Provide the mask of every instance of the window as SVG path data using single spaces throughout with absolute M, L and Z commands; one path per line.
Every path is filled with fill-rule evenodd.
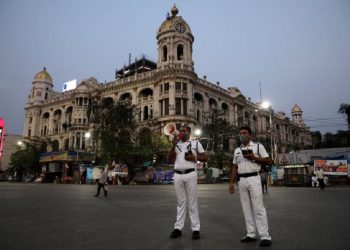
M 182 60 L 183 58 L 183 44 L 182 46 L 181 44 L 177 46 L 177 60 Z
M 187 100 L 185 99 L 183 99 L 183 115 L 187 115 Z
M 187 89 L 187 84 L 186 83 L 182 83 L 182 88 L 185 92 Z
M 164 86 L 164 91 L 169 91 L 169 83 L 165 83 Z
M 148 106 L 145 106 L 143 112 L 143 120 L 148 120 Z
M 180 98 L 176 98 L 175 100 L 176 110 L 176 114 L 181 114 L 181 99 Z
M 169 99 L 167 98 L 168 99 L 164 99 L 164 105 L 165 105 L 164 109 L 164 113 L 165 115 L 169 115 Z
M 33 123 L 32 122 L 32 118 L 34 117 L 30 117 L 29 120 L 29 124 Z
M 164 107 L 163 102 L 164 101 L 160 101 L 160 107 L 161 115 L 162 117 L 164 113 L 163 110 L 163 105 Z
M 65 151 L 69 150 L 69 139 L 67 139 L 65 140 L 64 149 Z
M 49 98 L 48 97 L 48 93 L 45 93 L 45 99 Z
M 197 120 L 198 121 L 200 122 L 200 110 L 197 110 L 197 116 L 196 114 Z
M 167 53 L 167 47 L 165 46 L 163 46 L 163 56 L 162 60 L 165 61 L 167 61 L 167 56 L 168 58 Z
M 31 137 L 31 129 L 29 129 L 28 132 L 28 137 Z
M 175 88 L 176 92 L 181 92 L 181 82 L 176 82 L 175 84 Z
M 76 149 L 80 149 L 80 144 L 81 134 L 79 131 L 76 135 Z

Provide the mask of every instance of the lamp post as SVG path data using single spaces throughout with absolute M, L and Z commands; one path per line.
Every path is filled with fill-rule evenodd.
M 19 147 L 23 147 L 23 145 L 24 145 L 22 141 L 18 141 L 17 144 Z
M 272 114 L 272 106 L 269 101 L 265 101 L 261 103 L 261 107 L 264 109 L 268 109 L 269 111 L 269 118 L 270 134 L 270 141 L 271 155 L 272 161 L 274 158 L 274 148 L 273 135 L 273 131 Z
M 90 146 L 90 142 L 91 134 L 89 131 L 85 133 L 84 136 L 87 142 L 88 142 L 87 145 L 87 150 Z
M 200 129 L 196 129 L 195 132 L 196 138 L 199 139 L 202 132 Z

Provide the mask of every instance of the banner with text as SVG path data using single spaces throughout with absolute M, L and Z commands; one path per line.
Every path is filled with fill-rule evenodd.
M 314 160 L 314 171 L 316 171 L 318 167 L 322 168 L 324 172 L 324 174 L 331 175 L 348 175 L 348 167 L 347 160 Z

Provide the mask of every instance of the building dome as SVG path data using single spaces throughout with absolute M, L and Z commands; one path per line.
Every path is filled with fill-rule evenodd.
M 43 70 L 36 74 L 34 78 L 33 82 L 38 81 L 43 81 L 48 82 L 52 84 L 52 78 L 50 74 L 46 71 L 46 67 L 44 67 Z
M 174 5 L 171 10 L 171 17 L 168 12 L 168 14 L 167 18 L 161 25 L 158 31 L 157 38 L 161 33 L 168 32 L 176 32 L 176 31 L 182 34 L 183 33 L 190 33 L 191 35 L 191 30 L 189 25 L 187 23 L 181 16 L 177 16 L 178 12 L 179 12 L 177 8 L 174 3 Z
M 291 113 L 295 113 L 302 112 L 302 109 L 296 104 L 295 104 L 292 109 L 291 112 Z
M 87 87 L 84 83 L 82 84 L 81 84 L 76 88 L 75 93 L 78 94 L 88 94 L 90 91 L 88 87 L 88 85 Z

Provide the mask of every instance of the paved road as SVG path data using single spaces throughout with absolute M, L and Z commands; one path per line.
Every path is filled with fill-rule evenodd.
M 199 185 L 199 208 L 202 238 L 197 241 L 192 241 L 188 215 L 182 238 L 170 240 L 169 235 L 172 229 L 176 213 L 176 201 L 173 185 L 143 186 L 110 186 L 110 194 L 108 198 L 93 198 L 96 186 L 88 185 L 32 184 L 0 184 L 0 249 L 95 249 L 232 249 L 261 249 L 258 242 L 242 244 L 238 241 L 246 232 L 238 194 L 228 195 L 226 184 L 210 185 Z M 311 188 L 270 187 L 269 192 L 264 199 L 267 210 L 273 243 L 270 249 L 349 249 L 350 217 L 350 187 L 341 187 L 329 188 L 323 191 Z

